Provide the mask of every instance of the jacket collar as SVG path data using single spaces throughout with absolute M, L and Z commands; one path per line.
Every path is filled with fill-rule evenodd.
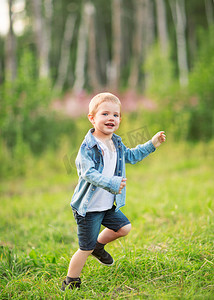
M 92 133 L 94 132 L 94 128 L 93 128 L 89 130 L 85 137 L 85 141 L 88 147 L 89 148 L 93 148 L 96 144 L 97 146 L 97 142 L 96 140 Z M 113 141 L 116 142 L 120 143 L 121 141 L 121 137 L 113 133 L 112 138 Z

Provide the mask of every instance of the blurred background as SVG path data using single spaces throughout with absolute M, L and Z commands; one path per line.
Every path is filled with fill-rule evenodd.
M 185 141 L 193 143 L 209 141 L 213 139 L 214 131 L 214 2 L 210 0 L 113 0 L 109 1 L 99 0 L 84 1 L 78 0 L 1 0 L 0 5 L 0 171 L 1 177 L 23 175 L 29 167 L 28 162 L 51 153 L 61 152 L 59 159 L 62 165 L 65 154 L 75 153 L 90 126 L 86 116 L 89 101 L 94 94 L 103 91 L 109 91 L 116 94 L 121 100 L 123 108 L 123 120 L 119 134 L 123 134 L 128 130 L 134 130 L 140 127 L 146 127 L 151 136 L 159 130 L 165 130 L 169 138 L 173 142 Z

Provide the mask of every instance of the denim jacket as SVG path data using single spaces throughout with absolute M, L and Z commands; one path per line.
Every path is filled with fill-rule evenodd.
M 115 195 L 116 212 L 121 207 L 125 205 L 126 187 L 123 188 L 121 194 L 118 193 L 122 179 L 126 177 L 125 172 L 125 163 L 129 163 L 134 164 L 142 160 L 156 149 L 152 144 L 151 140 L 134 148 L 130 149 L 125 146 L 118 135 L 113 134 L 112 138 L 117 152 L 117 159 L 115 173 L 111 178 L 102 175 L 103 167 L 103 157 L 101 148 L 92 134 L 95 129 L 90 129 L 80 147 L 76 160 L 76 164 L 79 180 L 74 192 L 71 202 L 71 207 L 84 217 L 86 214 L 88 204 L 94 193 L 97 187 L 103 188 L 104 189 Z

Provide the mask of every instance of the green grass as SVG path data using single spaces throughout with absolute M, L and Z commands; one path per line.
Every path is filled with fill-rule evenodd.
M 1 183 L 0 192 L 0 299 L 170 299 L 214 299 L 214 275 L 213 242 L 214 222 L 213 215 L 214 209 L 213 162 L 214 143 L 190 145 L 186 143 L 178 144 L 168 142 L 142 162 L 133 166 L 127 165 L 127 199 L 126 205 L 122 210 L 132 222 L 132 231 L 127 237 L 109 244 L 107 248 L 114 257 L 116 263 L 111 267 L 102 266 L 90 256 L 82 272 L 82 285 L 80 290 L 60 292 L 60 285 L 66 274 L 70 258 L 78 247 L 76 232 L 76 225 L 69 205 L 73 190 L 77 180 L 76 172 L 67 173 L 62 159 L 68 150 L 63 149 L 56 154 L 50 153 L 40 159 L 27 161 L 28 171 L 24 177 L 6 179 Z

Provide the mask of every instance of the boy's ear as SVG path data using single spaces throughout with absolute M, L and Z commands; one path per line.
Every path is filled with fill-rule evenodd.
M 93 126 L 94 124 L 94 118 L 92 114 L 88 114 L 88 118 L 89 120 L 92 124 Z

